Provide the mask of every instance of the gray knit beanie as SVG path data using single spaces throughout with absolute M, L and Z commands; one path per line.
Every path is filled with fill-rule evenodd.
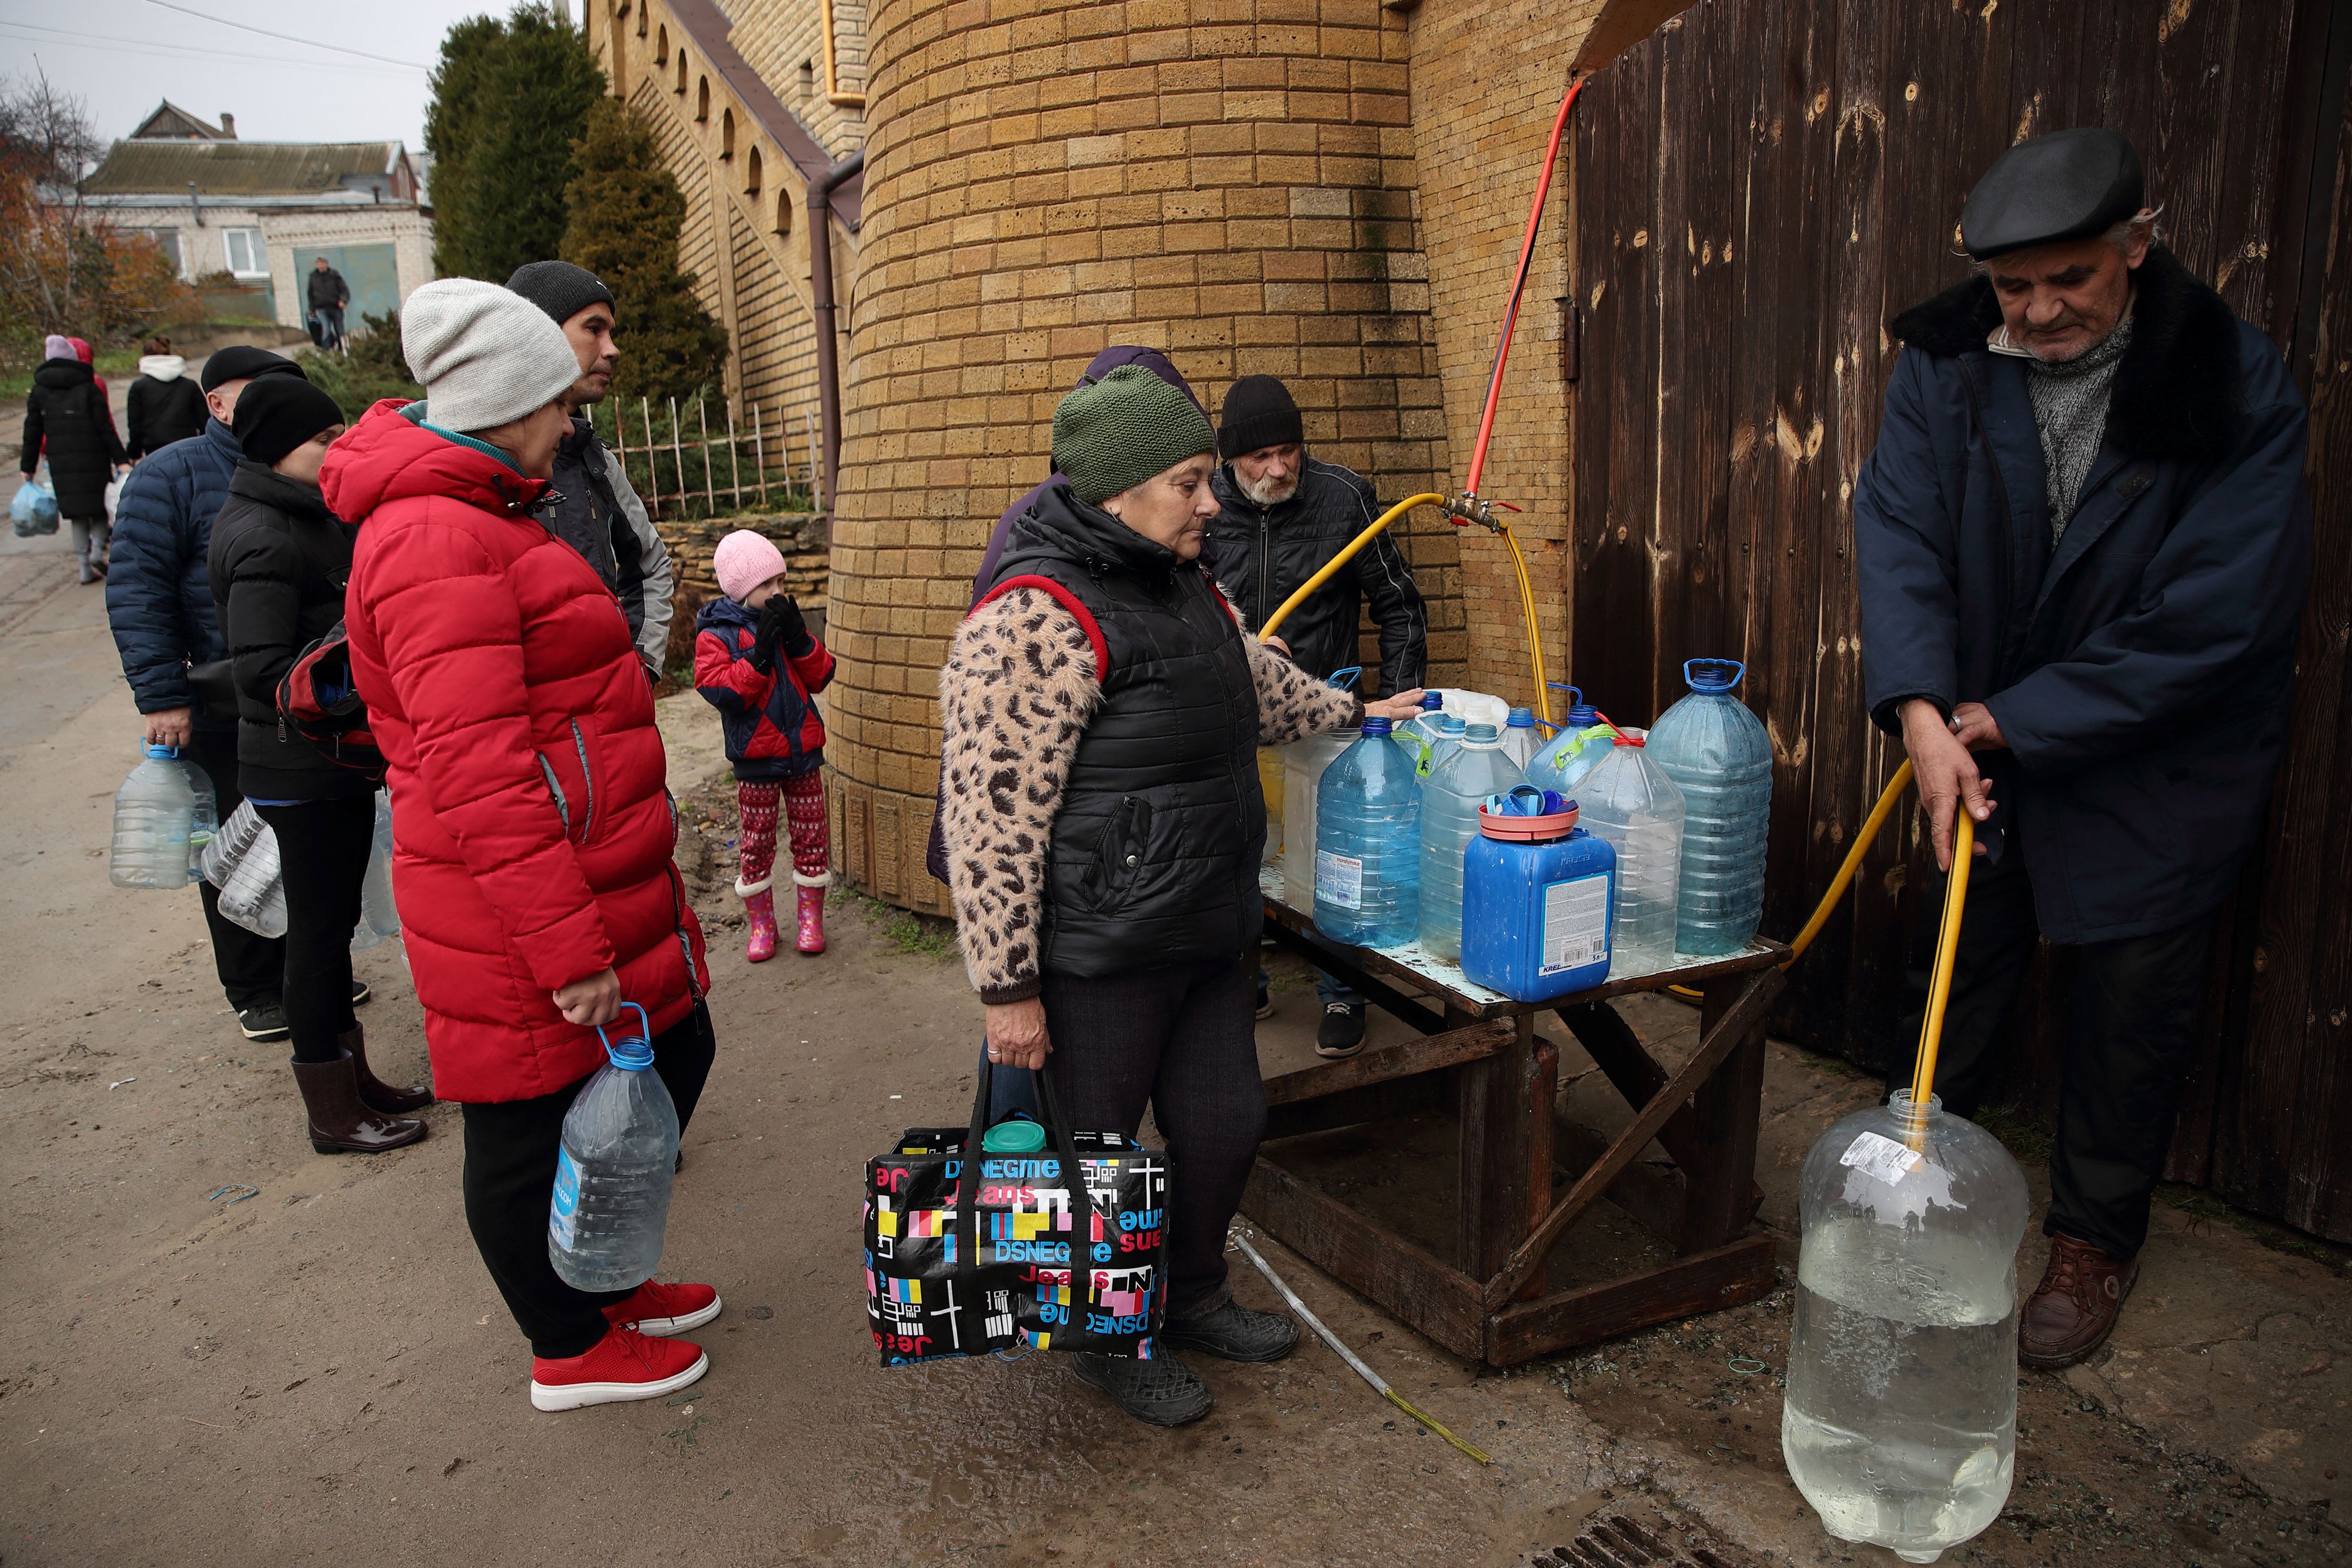
M 409 296 L 401 311 L 402 350 L 409 365 L 426 389 L 429 422 L 461 434 L 487 429 L 526 416 L 554 402 L 581 374 L 577 356 L 562 329 L 534 304 L 505 287 L 475 279 L 450 278 L 424 285 Z
M 1055 470 L 1067 477 L 1077 498 L 1095 506 L 1195 455 L 1214 453 L 1216 439 L 1201 410 L 1187 394 L 1139 365 L 1123 365 L 1109 371 L 1100 382 L 1080 385 L 1059 402 L 1053 420 L 1053 460 Z

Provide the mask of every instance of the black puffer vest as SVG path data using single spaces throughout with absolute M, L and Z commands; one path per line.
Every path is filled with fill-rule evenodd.
M 1102 700 L 1079 741 L 1052 831 L 1047 858 L 1042 969 L 1086 978 L 1236 958 L 1258 940 L 1264 914 L 1256 880 L 1266 823 L 1255 760 L 1259 706 L 1240 631 L 1205 572 L 1054 485 L 1013 528 L 990 592 L 1023 579 L 1046 579 L 1085 612 L 1100 649 Z

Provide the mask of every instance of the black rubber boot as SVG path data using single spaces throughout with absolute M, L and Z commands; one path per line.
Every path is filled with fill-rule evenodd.
M 1213 1408 L 1212 1396 L 1197 1375 L 1173 1356 L 1164 1354 L 1144 1361 L 1081 1352 L 1072 1356 L 1073 1370 L 1081 1380 L 1108 1393 L 1124 1412 L 1140 1422 L 1161 1427 L 1177 1427 L 1203 1417 Z

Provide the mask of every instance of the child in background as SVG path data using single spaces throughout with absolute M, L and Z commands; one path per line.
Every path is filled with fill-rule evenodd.
M 756 964 L 773 956 L 779 938 L 772 894 L 780 808 L 788 826 L 797 894 L 797 951 L 808 956 L 824 952 L 823 904 L 830 880 L 826 810 L 819 772 L 825 731 L 811 696 L 830 683 L 835 661 L 811 632 L 785 587 L 786 566 L 778 547 L 759 533 L 735 529 L 719 541 L 713 557 L 723 598 L 706 603 L 698 613 L 695 671 L 698 691 L 720 712 L 727 752 L 738 779 L 740 823 L 739 894 L 745 901 L 749 927 L 747 958 Z

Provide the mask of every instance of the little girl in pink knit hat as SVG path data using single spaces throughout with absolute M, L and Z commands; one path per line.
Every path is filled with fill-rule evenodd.
M 697 614 L 696 685 L 721 716 L 726 750 L 738 779 L 740 832 L 738 893 L 745 901 L 749 929 L 747 958 L 756 964 L 773 956 L 779 939 L 772 891 L 780 813 L 788 828 L 797 899 L 796 948 L 806 956 L 824 952 L 823 906 L 830 874 L 825 800 L 820 776 L 824 729 L 813 698 L 833 677 L 835 659 L 809 630 L 787 587 L 787 567 L 776 544 L 756 532 L 735 529 L 719 541 L 713 559 L 723 597 L 706 603 Z

